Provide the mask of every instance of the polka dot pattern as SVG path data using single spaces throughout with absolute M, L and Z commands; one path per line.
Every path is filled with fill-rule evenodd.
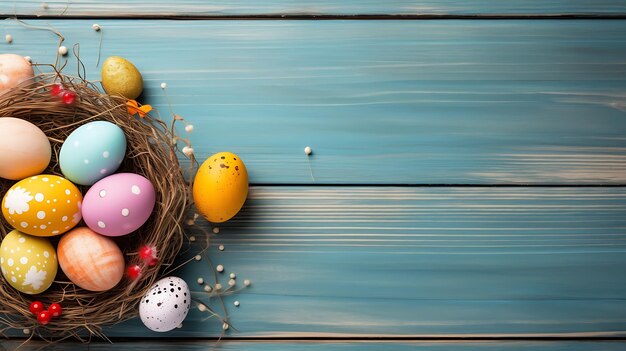
M 27 234 L 44 237 L 58 235 L 66 232 L 79 223 L 82 218 L 81 209 L 83 198 L 78 188 L 65 178 L 53 175 L 40 175 L 27 178 L 17 183 L 7 192 L 2 201 L 2 213 L 9 224 Z
M 12 287 L 26 294 L 38 294 L 46 290 L 52 283 L 56 275 L 58 263 L 54 248 L 47 238 L 35 237 L 14 230 L 5 237 L 0 245 L 0 266 L 2 274 Z

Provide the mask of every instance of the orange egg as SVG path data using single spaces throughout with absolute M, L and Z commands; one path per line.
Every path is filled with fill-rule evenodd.
M 193 194 L 195 205 L 198 210 L 205 218 L 211 222 L 218 223 L 224 222 L 230 219 L 238 213 L 244 204 L 248 193 L 248 174 L 245 166 L 241 159 L 235 154 L 228 152 L 220 152 L 209 157 L 201 166 L 196 174 L 193 186 Z
M 20 118 L 2 117 L 0 120 L 0 177 L 12 180 L 19 180 L 27 177 L 36 175 L 44 171 L 50 162 L 51 156 L 51 146 L 47 137 L 43 131 L 33 124 Z
M 45 174 L 27 178 L 13 185 L 5 195 L 2 201 L 2 213 L 8 223 L 16 229 L 24 233 L 36 236 L 44 237 L 58 235 L 66 232 L 77 225 L 82 218 L 81 207 L 83 198 L 79 189 L 69 181 L 59 176 Z
M 85 227 L 79 227 L 64 235 L 59 242 L 57 250 L 58 262 L 63 272 L 76 285 L 84 289 L 92 291 L 106 291 L 116 286 L 123 278 L 125 264 L 123 254 L 115 242 L 108 238 L 100 235 Z

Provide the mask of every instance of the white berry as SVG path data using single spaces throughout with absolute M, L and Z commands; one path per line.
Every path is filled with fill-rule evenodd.
M 212 230 L 213 233 L 215 234 L 219 234 L 220 232 L 220 228 L 218 227 L 214 227 Z
M 230 273 L 230 278 L 232 279 L 236 279 L 236 274 L 234 273 Z
M 204 291 L 209 292 L 213 291 L 212 290 L 211 286 L 209 285 L 205 285 L 204 287 Z
M 239 307 L 240 306 L 240 302 L 238 301 L 234 301 L 234 305 L 235 307 Z
M 221 251 L 224 251 L 225 247 L 224 245 L 219 245 L 218 249 Z
M 235 285 L 236 285 L 236 283 L 235 279 L 230 279 L 229 282 L 229 286 L 231 286 L 231 287 Z
M 193 258 L 197 261 L 200 261 L 202 259 L 201 255 L 197 255 Z
M 92 25 L 92 29 L 97 32 L 101 30 L 101 26 L 99 24 L 95 23 Z
M 217 283 L 217 285 L 216 283 L 214 287 L 216 291 L 217 289 L 218 291 L 222 289 L 222 285 L 220 283 Z
M 219 264 L 216 268 L 217 271 L 221 273 L 222 272 L 224 271 L 224 266 L 220 264 L 220 266 Z
M 194 126 L 190 124 L 185 127 L 186 132 L 190 133 L 193 132 L 194 128 Z
M 245 286 L 249 286 L 251 285 L 251 281 L 249 279 L 245 279 L 247 280 L 244 280 L 244 284 Z
M 160 86 L 162 89 L 166 89 L 167 87 L 167 83 L 164 82 L 160 84 Z
M 205 282 L 204 281 L 202 277 L 198 277 L 200 278 L 197 278 L 197 282 L 200 286 L 201 285 Z
M 198 306 L 198 310 L 202 312 L 206 311 L 207 309 L 207 307 L 203 304 L 199 304 Z
M 62 55 L 62 56 L 66 56 L 68 54 L 68 50 L 66 46 L 60 46 L 58 49 L 58 53 Z
M 194 149 L 190 147 L 186 146 L 184 147 L 183 147 L 182 151 L 185 156 L 190 157 L 193 155 L 194 151 Z
M 305 147 L 304 151 L 306 155 L 310 155 L 312 154 L 312 150 L 311 147 L 307 146 L 308 147 Z
M 12 35 L 10 34 L 6 34 L 5 39 L 8 44 L 11 44 L 13 40 Z

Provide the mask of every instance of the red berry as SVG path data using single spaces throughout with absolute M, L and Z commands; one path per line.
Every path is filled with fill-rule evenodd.
M 70 91 L 65 91 L 62 96 L 62 99 L 64 103 L 69 105 L 70 104 L 74 103 L 76 96 L 76 95 L 74 92 Z
M 40 324 L 45 325 L 49 323 L 51 321 L 52 317 L 51 313 L 47 311 L 43 311 L 38 314 L 37 319 Z
M 141 247 L 139 251 L 139 257 L 143 260 L 147 262 L 151 262 L 157 258 L 157 254 L 156 249 L 154 246 L 144 245 L 146 246 Z
M 127 270 L 127 275 L 130 279 L 135 280 L 140 276 L 141 272 L 141 268 L 137 265 L 131 265 Z
M 49 306 L 48 311 L 52 316 L 53 317 L 55 318 L 60 316 L 62 312 L 62 308 L 58 303 L 54 303 Z
M 61 94 L 63 91 L 62 86 L 59 84 L 54 84 L 51 89 L 51 93 L 53 96 L 57 96 Z
M 38 301 L 35 301 L 31 303 L 29 308 L 31 313 L 35 315 L 37 315 L 38 314 L 44 310 L 44 306 L 42 302 Z
M 149 260 L 151 261 L 147 264 L 151 267 L 157 266 L 155 265 L 158 263 L 158 259 L 154 258 L 155 259 Z

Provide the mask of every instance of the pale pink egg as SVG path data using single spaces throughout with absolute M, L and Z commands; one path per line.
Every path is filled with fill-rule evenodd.
M 125 264 L 123 255 L 117 244 L 109 238 L 100 235 L 85 227 L 79 227 L 65 234 L 59 242 L 57 250 L 58 263 L 65 275 L 76 285 L 84 289 L 92 291 L 106 291 L 117 285 L 123 277 Z
M 149 218 L 155 206 L 156 196 L 154 188 L 150 181 L 144 177 L 137 174 L 127 173 L 118 173 L 105 178 L 99 181 L 90 188 L 83 200 L 82 211 L 84 221 L 93 231 L 108 236 L 120 236 L 128 234 L 140 228 Z
M 14 54 L 0 54 L 0 95 L 21 83 L 34 77 L 34 72 L 31 63 L 21 56 Z

